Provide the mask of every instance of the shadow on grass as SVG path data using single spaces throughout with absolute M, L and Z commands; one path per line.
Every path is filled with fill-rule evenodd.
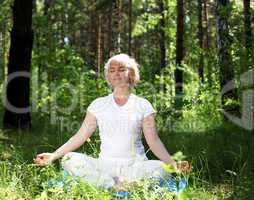
M 171 153 L 182 151 L 193 167 L 193 172 L 190 177 L 190 187 L 195 191 L 197 195 L 200 188 L 204 188 L 214 196 L 222 196 L 228 194 L 228 198 L 222 199 L 249 199 L 254 196 L 254 176 L 253 172 L 254 160 L 254 134 L 230 124 L 224 124 L 222 126 L 207 132 L 200 133 L 190 132 L 181 132 L 159 135 L 167 148 Z M 43 152 L 52 152 L 70 138 L 73 133 L 60 133 L 58 127 L 50 126 L 48 122 L 35 121 L 32 130 L 28 132 L 1 131 L 0 138 L 0 162 L 11 163 L 11 165 L 23 165 L 24 163 L 31 166 L 32 160 L 36 154 Z M 100 143 L 97 133 L 91 139 L 91 144 L 87 143 L 78 150 L 94 156 L 98 155 L 98 151 Z M 33 181 L 36 188 L 32 193 L 36 194 L 40 189 L 40 185 L 43 182 L 39 180 L 43 173 L 40 169 L 34 169 L 26 176 L 35 176 L 34 178 L 22 179 L 24 182 Z M 56 175 L 44 172 L 44 181 Z M 147 156 L 151 159 L 157 159 L 149 151 Z M 59 170 L 59 164 L 58 162 L 55 169 Z M 10 172 L 2 172 L 2 176 Z M 22 170 L 19 175 L 22 177 Z M 32 182 L 29 187 L 33 187 Z M 9 165 L 8 169 L 13 168 Z

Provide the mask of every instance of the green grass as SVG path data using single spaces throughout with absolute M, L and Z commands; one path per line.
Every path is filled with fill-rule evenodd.
M 160 132 L 160 136 L 170 152 L 182 151 L 193 167 L 193 171 L 189 176 L 189 185 L 181 199 L 195 199 L 199 200 L 224 199 L 251 199 L 254 195 L 254 176 L 253 172 L 254 160 L 253 154 L 254 150 L 254 137 L 253 133 L 245 131 L 237 127 L 223 123 L 223 126 L 206 132 L 178 132 L 168 134 Z M 57 127 L 49 126 L 49 122 L 35 121 L 34 126 L 30 133 L 26 133 L 6 131 L 1 130 L 0 135 L 0 199 L 39 199 L 37 200 L 56 199 L 114 199 L 109 192 L 92 186 L 84 182 L 77 184 L 70 184 L 70 188 L 60 189 L 52 189 L 47 186 L 48 181 L 61 175 L 61 171 L 58 160 L 53 165 L 41 168 L 32 164 L 32 160 L 37 153 L 48 151 L 52 151 L 66 141 L 72 133 L 61 133 Z M 157 191 L 152 191 L 147 188 L 147 184 L 143 183 L 133 189 L 132 199 L 148 200 L 161 198 Z M 98 135 L 91 137 L 92 141 L 82 146 L 79 151 L 87 153 L 94 156 L 98 155 L 98 148 L 99 144 Z M 171 199 L 173 198 L 170 192 L 162 199 Z M 154 158 L 150 151 L 147 157 Z

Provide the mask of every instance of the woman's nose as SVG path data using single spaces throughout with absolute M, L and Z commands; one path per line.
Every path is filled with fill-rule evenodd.
M 114 75 L 117 76 L 121 75 L 120 74 L 120 71 L 115 71 Z

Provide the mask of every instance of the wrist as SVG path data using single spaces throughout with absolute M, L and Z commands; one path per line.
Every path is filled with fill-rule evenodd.
M 175 160 L 171 160 L 167 162 L 164 162 L 169 165 L 170 165 L 176 169 L 177 169 L 177 164 Z
M 61 157 L 61 156 L 60 152 L 55 151 L 54 153 L 53 151 L 53 155 L 52 159 L 53 161 Z

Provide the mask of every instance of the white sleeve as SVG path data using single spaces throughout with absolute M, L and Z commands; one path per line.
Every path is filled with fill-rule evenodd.
M 144 118 L 150 115 L 151 114 L 156 113 L 156 112 L 152 105 L 148 100 L 144 99 L 143 98 L 142 106 L 143 114 L 143 118 Z
M 97 114 L 99 109 L 98 110 L 99 104 L 98 106 L 99 102 L 99 99 L 98 98 L 94 100 L 93 100 L 87 108 L 87 111 L 91 113 L 97 118 Z

